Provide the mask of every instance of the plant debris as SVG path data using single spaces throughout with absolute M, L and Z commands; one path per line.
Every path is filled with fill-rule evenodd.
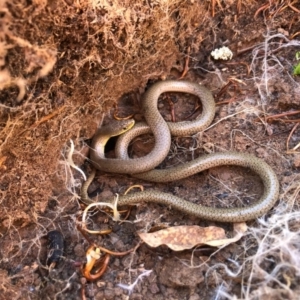
M 217 247 L 221 247 L 237 241 L 242 237 L 247 228 L 246 223 L 238 223 L 234 225 L 237 234 L 234 238 L 226 238 L 225 230 L 222 228 L 214 226 L 205 227 L 193 226 L 179 226 L 171 227 L 157 231 L 149 233 L 138 233 L 140 238 L 151 247 L 157 247 L 163 245 L 167 245 L 171 249 L 175 251 L 180 251 L 192 248 L 196 246 L 207 245 Z
M 0 205 L 2 213 L 0 219 L 0 290 L 2 299 L 67 299 L 79 297 L 83 299 L 122 299 L 126 288 L 132 299 L 257 299 L 271 293 L 274 299 L 295 299 L 299 293 L 300 256 L 299 249 L 299 175 L 297 171 L 298 162 L 299 128 L 296 116 L 286 114 L 299 109 L 300 81 L 292 73 L 300 43 L 299 2 L 290 0 L 272 1 L 145 1 L 129 0 L 29 1 L 2 0 L 0 4 Z M 169 156 L 160 167 L 165 168 L 194 159 L 207 151 L 221 151 L 232 150 L 251 153 L 267 161 L 277 173 L 281 184 L 281 192 L 279 204 L 268 215 L 248 224 L 247 234 L 241 233 L 244 238 L 219 249 L 208 246 L 196 247 L 192 250 L 176 252 L 163 247 L 152 249 L 144 244 L 130 255 L 112 258 L 107 271 L 94 283 L 81 280 L 81 271 L 74 263 L 86 261 L 86 251 L 91 245 L 75 230 L 83 209 L 79 195 L 83 179 L 81 174 L 71 169 L 67 158 L 71 139 L 74 143 L 73 163 L 86 173 L 89 141 L 98 127 L 108 122 L 113 114 L 112 109 L 117 102 L 121 117 L 133 114 L 136 120 L 141 120 L 143 114 L 140 108 L 141 95 L 154 80 L 177 79 L 181 77 L 203 84 L 213 92 L 218 103 L 214 124 L 204 132 L 194 136 L 174 139 Z M 261 183 L 252 172 L 225 166 L 212 169 L 184 180 L 163 185 L 152 185 L 157 189 L 212 207 L 233 207 L 247 205 L 263 193 Z M 88 227 L 92 230 L 99 230 L 99 223 L 111 227 L 113 232 L 105 237 L 93 236 L 96 245 L 103 245 L 105 249 L 124 251 L 138 242 L 137 231 L 147 232 L 151 228 L 163 224 L 169 227 L 197 225 L 203 227 L 215 224 L 186 216 L 167 207 L 151 203 L 133 207 L 127 220 L 121 224 L 112 221 L 96 209 L 89 210 Z M 65 239 L 64 267 L 56 266 L 49 278 L 38 270 L 47 257 L 45 236 L 49 227 L 62 231 Z M 117 193 L 123 194 L 127 186 L 138 184 L 148 188 L 149 183 L 134 180 L 130 177 L 103 174 L 90 185 L 94 191 L 100 184 L 102 192 L 96 197 L 101 202 Z M 201 113 L 201 109 L 190 96 L 184 95 L 169 95 L 173 117 L 175 121 L 190 119 Z M 150 151 L 153 144 L 151 136 L 141 136 L 131 145 L 130 154 L 140 156 Z M 229 45 L 233 54 L 232 61 L 212 60 L 211 50 Z M 158 105 L 164 119 L 171 120 L 169 105 L 162 99 Z M 119 283 L 127 283 L 126 287 L 119 287 Z M 267 116 L 282 116 L 273 119 Z M 139 280 L 141 274 L 148 275 Z

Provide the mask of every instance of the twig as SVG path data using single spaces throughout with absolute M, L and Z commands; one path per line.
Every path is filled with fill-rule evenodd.
M 300 113 L 300 110 L 298 110 L 296 111 L 286 112 L 279 114 L 267 116 L 265 117 L 265 121 L 269 120 L 267 119 L 272 119 L 279 118 L 285 116 L 293 115 L 298 114 Z M 289 120 L 292 121 L 294 120 Z
M 288 144 L 289 146 L 289 142 L 294 132 L 299 125 L 300 123 L 296 123 L 290 133 L 287 139 L 286 146 L 287 152 L 288 154 L 291 150 L 290 151 Z M 295 150 L 297 149 L 292 149 Z
M 190 53 L 190 45 L 187 50 L 187 55 L 186 57 L 184 69 L 181 76 L 180 76 L 179 80 L 184 78 L 189 70 Z

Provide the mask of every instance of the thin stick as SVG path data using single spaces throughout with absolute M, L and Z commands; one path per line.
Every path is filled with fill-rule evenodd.
M 290 133 L 287 139 L 286 146 L 287 152 L 290 152 L 289 148 L 288 144 L 289 146 L 289 142 L 290 140 L 292 135 L 300 123 L 296 123 Z

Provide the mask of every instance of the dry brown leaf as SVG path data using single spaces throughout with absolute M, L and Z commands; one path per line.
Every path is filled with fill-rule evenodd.
M 141 239 L 151 247 L 157 247 L 161 245 L 167 245 L 171 249 L 175 251 L 180 251 L 193 248 L 193 247 L 201 245 L 208 245 L 218 247 L 234 242 L 240 239 L 243 235 L 247 228 L 246 223 L 238 223 L 234 225 L 234 230 L 236 233 L 235 237 L 231 238 L 226 238 L 224 229 L 219 227 L 213 226 L 206 227 L 192 226 L 181 226 L 171 227 L 154 232 L 150 233 L 138 233 Z
M 246 223 L 242 222 L 244 223 L 235 223 L 234 226 L 234 230 L 235 236 L 231 238 L 220 239 L 218 240 L 210 241 L 206 243 L 205 244 L 216 247 L 221 247 L 225 245 L 233 243 L 241 239 L 246 231 L 247 231 L 247 227 Z

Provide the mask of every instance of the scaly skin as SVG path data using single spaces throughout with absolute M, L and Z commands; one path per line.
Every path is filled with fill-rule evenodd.
M 131 205 L 143 202 L 154 202 L 169 205 L 185 213 L 199 217 L 207 220 L 223 222 L 240 222 L 254 219 L 264 214 L 273 207 L 278 198 L 279 192 L 279 184 L 276 175 L 269 165 L 262 160 L 252 155 L 234 152 L 223 152 L 204 155 L 190 162 L 171 168 L 163 170 L 153 170 L 154 166 L 146 160 L 153 154 L 159 156 L 159 161 L 166 157 L 155 151 L 163 147 L 157 146 L 157 142 L 150 156 L 146 156 L 140 159 L 130 159 L 127 153 L 127 149 L 130 142 L 133 138 L 141 134 L 152 132 L 153 128 L 143 123 L 135 126 L 120 137 L 116 147 L 116 152 L 118 159 L 109 159 L 103 170 L 111 172 L 134 174 L 133 176 L 144 180 L 155 182 L 167 182 L 181 179 L 210 168 L 225 165 L 233 165 L 249 168 L 258 174 L 262 180 L 264 187 L 264 192 L 260 199 L 253 204 L 246 207 L 232 208 L 214 208 L 198 205 L 172 195 L 154 190 L 149 190 L 142 192 L 134 193 L 119 197 L 118 205 Z M 197 95 L 202 97 L 203 109 L 202 117 L 197 120 L 198 124 L 194 127 L 198 129 L 193 129 L 194 125 L 189 122 L 168 123 L 168 127 L 170 131 L 178 136 L 191 135 L 206 128 L 212 120 L 215 106 L 211 104 L 211 93 L 204 88 L 198 85 L 186 82 L 170 81 L 166 81 L 153 85 L 146 94 L 146 101 L 150 101 L 152 105 L 155 101 L 155 109 L 158 113 L 156 108 L 158 96 L 164 91 L 180 91 L 195 94 L 197 89 Z M 95 174 L 93 172 L 82 188 L 82 198 L 85 203 L 89 204 L 93 202 L 87 195 L 87 189 Z M 134 165 L 138 164 L 142 164 L 142 171 L 131 170 L 129 163 L 134 162 Z M 103 143 L 101 146 L 104 150 L 103 140 L 98 132 L 94 145 Z M 105 158 L 102 158 L 96 162 L 100 169 Z M 154 110 L 152 106 L 145 105 L 144 109 L 148 107 L 147 112 Z M 109 134 L 106 127 L 104 134 L 106 141 Z M 206 112 L 210 113 L 208 117 L 204 118 Z M 209 99 L 205 103 L 206 95 Z M 163 139 L 159 142 L 164 145 Z M 151 119 L 146 117 L 147 122 Z M 117 165 L 122 162 L 122 166 Z M 184 89 L 187 84 L 188 88 Z
M 188 136 L 203 130 L 209 126 L 213 119 L 215 114 L 215 103 L 211 92 L 201 85 L 194 83 L 182 81 L 174 81 L 170 80 L 156 83 L 148 89 L 143 98 L 142 104 L 143 113 L 146 121 L 150 128 L 155 140 L 155 145 L 152 151 L 147 155 L 143 157 L 134 159 L 106 159 L 104 153 L 104 146 L 108 139 L 112 136 L 118 135 L 123 133 L 122 128 L 116 121 L 112 121 L 109 125 L 99 128 L 92 141 L 90 155 L 91 161 L 95 168 L 103 171 L 124 174 L 134 174 L 152 170 L 164 160 L 168 154 L 171 143 L 171 135 L 176 136 Z M 181 92 L 193 94 L 200 98 L 202 105 L 202 114 L 196 120 L 173 123 L 167 123 L 160 114 L 157 108 L 157 103 L 159 96 L 164 92 Z M 117 135 L 117 133 L 120 127 L 120 131 Z M 130 136 L 130 131 L 127 132 Z M 111 130 L 112 134 L 109 133 Z

